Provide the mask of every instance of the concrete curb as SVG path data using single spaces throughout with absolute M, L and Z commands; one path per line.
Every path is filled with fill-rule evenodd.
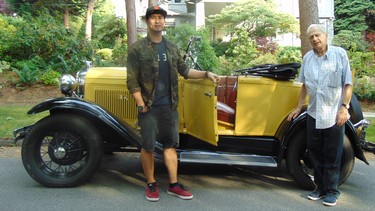
M 10 147 L 21 146 L 22 144 L 22 140 L 21 140 L 16 143 L 14 143 L 14 141 L 10 139 L 0 139 L 0 147 Z
M 375 117 L 375 113 L 369 112 L 363 112 L 364 117 L 366 118 L 367 116 L 367 118 L 370 117 Z

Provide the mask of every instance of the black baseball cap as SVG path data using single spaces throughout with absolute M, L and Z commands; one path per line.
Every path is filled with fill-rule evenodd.
M 164 17 L 165 19 L 167 15 L 167 12 L 162 8 L 157 5 L 154 6 L 152 6 L 147 9 L 146 14 L 146 19 L 148 19 L 151 14 L 162 14 Z

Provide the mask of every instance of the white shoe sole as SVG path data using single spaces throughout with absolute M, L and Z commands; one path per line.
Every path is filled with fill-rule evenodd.
M 329 206 L 333 206 L 337 204 L 337 201 L 333 203 L 325 202 L 323 202 L 324 205 Z
M 324 198 L 324 196 L 316 197 L 318 198 L 309 196 L 307 198 L 313 201 L 319 200 L 323 198 Z
M 189 196 L 182 196 L 172 192 L 168 191 L 166 192 L 170 195 L 172 195 L 185 200 L 189 200 L 193 198 L 193 195 Z
M 159 197 L 157 198 L 150 198 L 146 196 L 144 197 L 149 201 L 154 202 L 159 201 L 160 198 Z

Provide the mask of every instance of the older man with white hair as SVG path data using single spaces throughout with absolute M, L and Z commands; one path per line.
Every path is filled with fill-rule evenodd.
M 301 90 L 298 106 L 292 111 L 288 118 L 289 122 L 300 114 L 304 102 L 307 95 L 309 95 L 309 99 L 307 111 L 307 146 L 314 169 L 314 181 L 317 188 L 307 196 L 309 200 L 318 200 L 324 197 L 323 204 L 327 206 L 334 206 L 337 202 L 340 192 L 338 189 L 340 167 L 343 148 L 343 144 L 345 129 L 345 123 L 350 117 L 348 109 L 352 93 L 352 77 L 348 57 L 345 50 L 339 47 L 331 46 L 327 44 L 328 34 L 320 24 L 311 24 L 307 30 L 307 34 L 311 45 L 314 48 L 306 54 L 303 59 L 299 80 L 303 84 Z

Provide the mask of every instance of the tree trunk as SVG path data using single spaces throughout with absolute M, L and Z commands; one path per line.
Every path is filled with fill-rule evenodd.
M 306 54 L 310 49 L 311 51 L 311 46 L 309 42 L 309 39 L 306 32 L 308 27 L 312 24 L 317 24 L 319 23 L 319 19 L 318 6 L 317 0 L 299 0 L 299 5 L 300 25 L 300 26 L 301 48 L 302 56 Z
M 92 31 L 92 18 L 94 9 L 95 1 L 96 0 L 89 0 L 88 5 L 86 17 L 86 24 L 85 37 L 86 41 L 91 41 Z
M 69 7 L 67 6 L 65 7 L 64 16 L 64 25 L 66 29 L 70 29 L 69 13 Z
M 127 20 L 127 34 L 128 32 L 127 43 L 128 47 L 129 47 L 137 40 L 136 21 L 136 15 L 135 4 L 135 0 L 125 0 Z

